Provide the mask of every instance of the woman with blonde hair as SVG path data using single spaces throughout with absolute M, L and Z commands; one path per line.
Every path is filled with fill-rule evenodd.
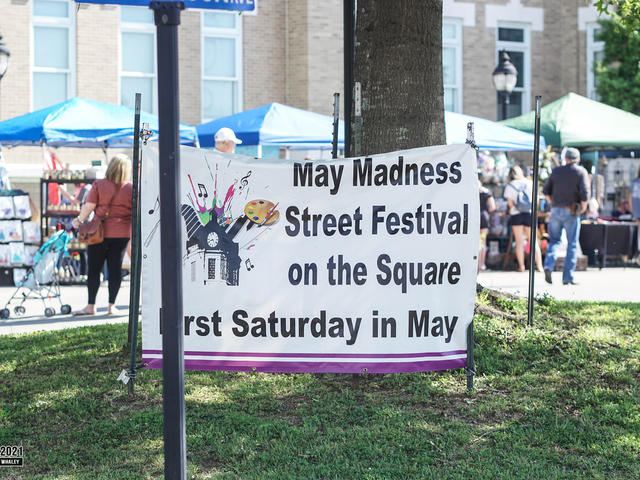
M 120 154 L 113 157 L 109 163 L 104 179 L 95 181 L 79 214 L 72 222 L 73 227 L 77 229 L 80 224 L 88 220 L 92 212 L 103 219 L 104 239 L 101 243 L 89 245 L 87 249 L 88 257 L 88 303 L 86 307 L 74 313 L 74 315 L 93 315 L 95 311 L 96 296 L 100 285 L 100 273 L 106 260 L 108 272 L 108 286 L 109 294 L 108 315 L 113 313 L 113 306 L 120 287 L 122 276 L 122 263 L 125 250 L 129 242 L 131 231 L 132 201 L 132 185 L 129 181 L 131 174 L 131 161 L 126 155 Z
M 522 192 L 531 200 L 533 197 L 532 192 L 533 186 L 533 182 L 524 176 L 521 166 L 515 165 L 510 168 L 509 175 L 510 182 L 505 188 L 503 196 L 507 200 L 508 206 L 508 213 L 510 214 L 509 225 L 511 226 L 516 245 L 515 249 L 518 266 L 518 271 L 524 271 L 524 247 L 526 240 L 530 238 L 531 214 L 531 206 L 525 211 L 518 210 L 518 198 Z M 536 271 L 542 271 L 541 251 L 536 241 L 535 256 Z

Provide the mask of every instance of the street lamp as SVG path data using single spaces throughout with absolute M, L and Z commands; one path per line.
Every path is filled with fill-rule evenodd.
M 0 35 L 0 81 L 6 73 L 8 66 L 10 53 L 6 45 L 2 41 L 2 35 Z
M 507 111 L 509 103 L 510 95 L 516 85 L 517 81 L 518 72 L 514 65 L 510 62 L 510 58 L 507 52 L 503 50 L 500 53 L 500 60 L 498 65 L 492 73 L 493 82 L 497 92 L 503 96 L 502 114 L 503 120 L 507 118 Z

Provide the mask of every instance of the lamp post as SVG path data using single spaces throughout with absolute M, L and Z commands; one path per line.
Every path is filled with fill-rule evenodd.
M 492 73 L 493 82 L 497 92 L 502 95 L 502 120 L 507 119 L 507 112 L 511 93 L 516 85 L 517 81 L 518 72 L 514 65 L 510 62 L 510 58 L 507 52 L 503 50 L 500 53 L 500 59 L 499 63 Z
M 7 47 L 2 41 L 2 35 L 0 35 L 0 82 L 7 71 L 8 66 L 10 53 Z M 1 110 L 0 112 L 0 120 L 2 119 Z

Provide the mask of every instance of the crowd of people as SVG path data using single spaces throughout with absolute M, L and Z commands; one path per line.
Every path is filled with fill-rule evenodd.
M 100 276 L 106 261 L 108 272 L 108 314 L 112 313 L 121 282 L 121 272 L 124 253 L 130 247 L 132 208 L 131 162 L 126 155 L 116 155 L 110 161 L 104 178 L 81 190 L 78 195 L 69 196 L 68 201 L 82 206 L 79 214 L 71 224 L 76 229 L 96 215 L 103 220 L 104 238 L 102 242 L 88 246 L 88 303 L 83 309 L 76 311 L 75 315 L 95 315 L 96 296 L 100 285 Z M 563 285 L 575 284 L 574 273 L 576 267 L 581 216 L 586 213 L 590 196 L 590 176 L 580 164 L 580 151 L 574 148 L 567 148 L 562 151 L 562 164 L 554 168 L 544 184 L 542 191 L 546 203 L 550 206 L 547 226 L 548 242 L 543 264 L 539 242 L 535 243 L 534 260 L 536 270 L 543 272 L 546 282 L 552 283 L 552 275 L 557 259 L 557 252 L 564 230 L 566 237 L 567 245 L 562 274 Z M 509 169 L 508 182 L 503 191 L 503 197 L 507 205 L 508 223 L 513 235 L 518 272 L 525 272 L 526 246 L 531 234 L 532 216 L 533 181 L 525 176 L 521 166 L 514 165 Z M 496 202 L 492 194 L 479 180 L 480 212 L 480 245 L 478 259 L 478 271 L 486 270 L 487 244 L 490 214 L 496 210 Z M 632 183 L 629 196 L 617 207 L 638 223 L 638 241 L 640 247 L 640 169 L 637 179 Z M 234 153 L 236 145 L 242 143 L 230 128 L 222 128 L 215 134 L 215 149 L 223 153 Z
M 581 217 L 587 213 L 589 202 L 594 200 L 590 194 L 590 176 L 580 164 L 580 151 L 575 148 L 565 148 L 562 153 L 561 165 L 554 168 L 542 187 L 543 198 L 548 206 L 547 232 L 548 240 L 544 264 L 538 241 L 535 246 L 535 268 L 540 272 L 544 271 L 545 282 L 552 284 L 552 276 L 558 256 L 558 248 L 561 243 L 563 230 L 566 236 L 567 246 L 563 265 L 562 280 L 563 285 L 576 285 L 574 274 L 577 262 Z M 533 182 L 526 178 L 521 167 L 514 164 L 509 170 L 508 183 L 504 189 L 503 196 L 507 203 L 508 224 L 513 234 L 517 271 L 525 271 L 525 247 L 530 237 L 530 233 L 533 191 Z M 496 203 L 490 191 L 480 184 L 481 227 L 480 234 L 479 271 L 486 270 L 487 240 L 490 213 L 496 209 Z M 640 169 L 638 177 L 631 185 L 629 197 L 620 202 L 617 208 L 625 210 L 618 217 L 626 213 L 628 219 L 634 218 L 638 225 L 638 250 L 640 250 Z

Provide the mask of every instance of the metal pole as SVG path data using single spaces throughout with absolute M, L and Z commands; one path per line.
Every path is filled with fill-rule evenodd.
M 599 171 L 598 165 L 599 157 L 599 150 L 594 150 L 594 161 L 592 171 L 593 182 L 594 184 L 592 188 L 592 197 L 596 196 L 595 197 L 599 207 L 601 210 L 603 207 L 603 205 L 600 205 L 599 199 L 600 197 L 598 177 Z
M 337 158 L 338 148 L 339 119 L 339 99 L 340 93 L 334 93 L 334 102 L 333 119 L 334 121 L 333 126 L 332 149 L 332 158 Z
M 535 252 L 537 237 L 538 192 L 539 149 L 540 126 L 541 96 L 535 96 L 535 118 L 533 164 L 533 191 L 530 236 L 529 273 L 528 306 L 528 325 L 533 326 L 534 281 L 535 265 Z
M 467 365 L 465 369 L 466 374 L 467 378 L 467 387 L 468 391 L 473 391 L 474 387 L 475 366 L 474 357 L 474 338 L 473 319 L 467 329 Z
M 343 0 L 343 18 L 344 30 L 343 34 L 344 40 L 344 100 L 345 136 L 344 143 L 344 155 L 346 159 L 352 155 L 351 147 L 352 131 L 352 116 L 354 73 L 355 24 L 355 0 Z
M 186 448 L 184 382 L 184 352 L 182 292 L 181 235 L 179 211 L 180 169 L 178 70 L 178 26 L 180 22 L 180 12 L 184 7 L 184 2 L 154 1 L 149 5 L 154 11 L 155 24 L 157 28 L 159 129 L 160 223 L 162 259 L 161 270 L 161 290 L 162 298 L 161 319 L 163 329 L 162 348 L 164 432 L 164 477 L 168 479 L 186 480 Z
M 467 377 L 467 387 L 468 391 L 472 391 L 474 387 L 475 364 L 474 359 L 474 340 L 473 319 L 467 329 L 467 364 L 465 368 L 465 372 Z M 467 136 L 466 143 L 475 149 L 476 147 L 475 143 L 474 126 L 474 122 L 469 122 L 467 125 Z
M 502 120 L 506 120 L 508 117 L 508 106 L 510 103 L 510 93 L 506 91 L 503 94 L 503 116 Z
M 140 151 L 140 128 L 141 94 L 136 92 L 135 99 L 134 136 L 133 142 L 132 205 L 132 224 L 131 255 L 129 327 L 130 363 L 128 389 L 129 395 L 133 395 L 136 375 L 136 360 L 139 310 L 141 257 L 140 244 L 140 223 L 141 219 L 139 195 Z

